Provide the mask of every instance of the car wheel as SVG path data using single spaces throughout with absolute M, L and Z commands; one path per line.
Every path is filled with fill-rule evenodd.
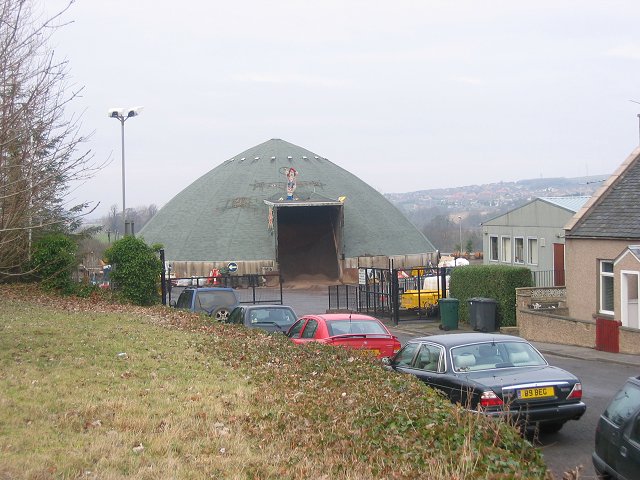
M 211 316 L 214 320 L 221 322 L 226 322 L 230 314 L 229 308 L 223 307 L 214 311 Z
M 549 434 L 556 433 L 561 430 L 564 424 L 564 422 L 546 422 L 548 423 L 543 423 L 539 425 L 539 428 L 542 433 Z

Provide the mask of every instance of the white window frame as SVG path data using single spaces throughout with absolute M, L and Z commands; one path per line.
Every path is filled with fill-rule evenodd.
M 526 252 L 524 238 L 525 237 L 519 236 L 515 237 L 514 238 L 514 246 L 513 250 L 514 260 L 514 264 L 525 264 Z M 521 245 L 522 249 L 520 258 L 519 259 L 517 255 L 518 245 L 518 241 L 521 241 Z
M 512 251 L 511 236 L 501 236 L 501 244 L 500 246 L 501 254 L 500 258 L 503 263 L 512 263 Z
M 630 318 L 630 311 L 629 304 L 635 300 L 636 306 L 636 310 L 640 296 L 640 272 L 637 271 L 621 270 L 620 275 L 621 282 L 620 286 L 621 316 L 622 325 L 626 327 L 637 328 L 638 318 Z M 635 289 L 629 288 L 630 280 L 631 277 L 635 277 L 634 283 L 636 287 Z
M 489 240 L 489 257 L 490 261 L 499 262 L 500 260 L 500 240 L 498 236 L 496 235 L 490 235 Z M 493 253 L 493 243 L 492 243 L 495 239 L 496 247 L 496 255 L 495 259 L 492 255 Z
M 537 266 L 539 263 L 539 246 L 538 248 L 539 243 L 537 237 L 527 237 L 527 262 L 529 265 L 533 265 Z M 535 251 L 535 263 L 533 260 L 532 255 Z M 535 245 L 532 245 L 532 242 L 535 242 Z
M 615 280 L 614 275 L 614 264 L 613 260 L 599 260 L 599 302 L 598 309 L 599 313 L 609 315 L 614 315 L 614 284 Z M 610 310 L 603 308 L 604 302 L 604 283 L 606 279 L 610 279 L 611 283 L 611 300 L 612 304 Z M 611 264 L 611 272 L 606 272 L 603 268 L 605 264 Z

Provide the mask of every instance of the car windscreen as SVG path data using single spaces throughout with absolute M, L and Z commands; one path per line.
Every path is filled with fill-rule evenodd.
M 330 336 L 335 336 L 349 334 L 387 334 L 383 326 L 378 322 L 374 320 L 329 320 L 326 322 L 328 330 Z
M 455 371 L 471 371 L 515 367 L 542 366 L 547 365 L 546 361 L 528 342 L 508 341 L 504 341 L 496 342 L 490 342 L 476 343 L 458 346 L 451 348 L 451 357 Z
M 626 383 L 620 391 L 614 397 L 603 414 L 604 417 L 608 419 L 613 423 L 620 426 L 632 415 L 640 408 L 640 388 L 631 383 Z
M 197 293 L 198 303 L 201 308 L 208 311 L 212 311 L 214 308 L 235 306 L 237 302 L 234 292 L 228 291 L 198 291 Z
M 251 324 L 260 323 L 270 323 L 278 325 L 288 325 L 293 324 L 296 320 L 295 315 L 289 308 L 254 308 L 249 311 L 249 320 Z

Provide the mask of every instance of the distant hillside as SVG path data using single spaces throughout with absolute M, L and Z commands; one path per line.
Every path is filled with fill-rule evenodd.
M 591 196 L 610 175 L 598 175 L 569 178 L 541 178 L 458 187 L 449 187 L 402 193 L 389 193 L 384 196 L 397 206 L 441 251 L 449 251 L 459 244 L 459 230 L 461 221 L 465 246 L 467 241 L 471 241 L 474 250 L 481 250 L 480 224 L 484 221 L 518 207 L 538 197 L 577 196 Z
M 384 196 L 408 214 L 413 211 L 436 207 L 447 210 L 456 210 L 460 211 L 479 210 L 505 211 L 518 206 L 538 197 L 545 196 L 591 196 L 609 175 L 599 175 L 597 176 L 566 178 L 542 178 L 522 180 L 514 182 L 501 182 L 479 185 L 474 185 L 459 187 L 449 187 L 402 193 L 389 193 Z

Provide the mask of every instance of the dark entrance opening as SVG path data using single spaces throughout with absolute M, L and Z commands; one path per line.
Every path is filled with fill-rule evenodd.
M 318 205 L 312 206 L 308 205 L 282 206 L 277 207 L 277 257 L 283 279 L 287 282 L 294 281 L 303 275 L 322 280 L 324 276 L 329 281 L 337 281 L 340 277 L 340 270 L 338 258 L 342 251 L 342 205 Z

